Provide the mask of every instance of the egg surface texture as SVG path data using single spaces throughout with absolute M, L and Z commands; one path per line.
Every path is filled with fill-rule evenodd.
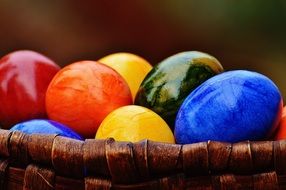
M 14 124 L 28 120 L 38 118 L 47 118 L 45 103 L 45 99 L 46 91 L 51 80 L 60 69 L 58 65 L 50 59 L 39 53 L 28 50 L 21 50 L 10 53 L 0 59 L 0 126 L 6 129 L 10 129 Z
M 132 105 L 128 105 L 130 106 L 125 106 L 117 109 L 109 114 L 104 120 L 100 126 L 98 130 L 96 135 L 96 139 L 100 139 L 113 138 L 119 141 L 125 141 L 136 142 L 144 139 L 148 139 L 153 141 L 171 143 L 175 142 L 173 134 L 171 130 L 163 119 L 158 115 L 149 109 L 140 106 Z
M 62 124 L 51 120 L 35 119 L 33 120 L 32 120 L 24 122 L 17 124 L 10 129 L 10 130 L 15 131 L 17 130 L 27 134 L 55 134 L 61 136 L 67 137 L 79 140 L 82 140 L 82 137 L 66 126 Z
M 135 103 L 136 105 L 140 105 L 148 108 L 160 115 L 169 125 L 172 129 L 174 127 L 174 123 L 177 112 L 180 106 L 189 93 L 207 79 L 223 71 L 223 68 L 217 59 L 205 53 L 193 51 L 189 51 L 176 54 L 164 60 L 152 69 L 145 78 L 140 87 L 136 96 Z
M 105 64 L 109 66 L 115 70 L 125 79 L 129 86 L 132 94 L 133 99 L 134 99 L 141 83 L 147 74 L 152 68 L 151 64 L 141 57 L 138 56 L 134 54 L 128 53 L 115 53 L 102 58 L 101 59 L 97 61 L 104 64 Z
M 275 131 L 281 117 L 283 103 L 281 95 L 278 88 L 270 79 L 263 75 L 255 72 L 240 70 L 235 71 L 229 71 L 213 77 L 201 85 L 188 96 L 182 105 L 178 113 L 176 120 L 175 132 L 176 142 L 181 144 L 192 143 L 211 140 L 218 141 L 233 142 L 231 143 L 247 140 L 262 140 Z
M 114 70 L 107 66 L 94 61 L 82 61 L 71 64 L 65 67 L 57 73 L 57 74 L 53 79 L 48 88 L 46 98 L 46 107 L 49 118 L 64 124 L 70 127 L 85 138 L 94 138 L 98 127 L 104 118 L 112 111 L 122 106 L 132 104 L 132 96 L 129 87 L 123 78 Z

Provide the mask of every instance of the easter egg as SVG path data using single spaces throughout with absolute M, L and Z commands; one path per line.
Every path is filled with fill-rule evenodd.
M 284 107 L 283 110 L 282 114 L 282 118 L 281 118 L 278 130 L 276 134 L 275 140 L 277 140 L 286 139 L 286 107 Z
M 45 94 L 48 86 L 53 77 L 61 69 L 52 60 L 36 52 L 25 50 L 13 52 L 5 56 L 0 59 L 0 126 L 7 129 L 20 122 L 36 118 L 45 118 L 47 117 L 45 105 Z
M 193 143 L 211 140 L 229 142 L 236 142 L 248 140 L 261 140 L 272 134 L 275 130 L 281 117 L 283 101 L 278 88 L 270 79 L 263 75 L 255 72 L 240 70 L 223 73 L 213 77 L 202 84 L 187 97 L 180 108 L 176 119 L 175 130 L 175 134 L 176 142 L 182 144 Z
M 151 64 L 150 64 L 144 59 L 136 55 L 129 53 L 117 53 L 106 56 L 100 59 L 99 62 L 107 65 L 114 69 L 125 79 L 129 86 L 132 94 L 133 99 L 134 99 L 141 83 L 147 74 L 152 68 Z
M 132 105 L 128 105 L 130 106 L 125 106 L 117 109 L 110 113 L 103 121 L 98 130 L 96 134 L 96 139 L 100 139 L 113 138 L 118 141 L 125 141 L 136 142 L 144 139 L 148 139 L 154 141 L 170 143 L 175 143 L 174 137 L 171 130 L 163 119 L 158 115 L 154 112 L 149 109 L 140 106 Z
M 33 119 L 35 120 L 26 121 L 15 125 L 9 130 L 14 131 L 20 131 L 27 134 L 57 134 L 57 135 L 71 138 L 81 140 L 83 139 L 76 133 L 72 130 L 66 126 L 60 123 L 51 120 L 37 119 Z
M 145 78 L 140 86 L 135 100 L 135 104 L 149 108 L 158 114 L 173 128 L 176 115 L 179 108 L 183 101 L 189 94 L 192 91 L 203 82 L 209 78 L 223 71 L 223 68 L 217 59 L 205 53 L 193 51 L 189 51 L 176 54 L 164 60 L 152 69 Z
M 107 66 L 94 61 L 80 61 L 67 66 L 58 72 L 49 85 L 46 96 L 46 107 L 49 118 L 64 124 L 70 127 L 85 138 L 94 138 L 97 129 L 104 118 L 113 110 L 122 106 L 132 104 L 132 96 L 129 87 L 123 78 L 114 70 Z

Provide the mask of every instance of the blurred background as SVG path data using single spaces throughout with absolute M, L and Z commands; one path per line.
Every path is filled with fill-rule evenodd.
M 14 1 L 10 0 L 0 0 L 0 56 L 19 49 L 30 49 L 44 54 L 63 66 L 78 60 L 96 60 L 106 55 L 117 52 L 130 52 L 142 56 L 154 65 L 169 56 L 181 51 L 196 50 L 206 52 L 216 57 L 223 65 L 226 70 L 237 69 L 246 69 L 258 71 L 270 77 L 275 82 L 286 98 L 286 82 L 285 78 L 286 68 L 286 1 L 282 0 L 271 1 L 267 0 L 242 0 L 238 1 L 222 0 L 218 1 L 208 0 L 158 0 L 154 1 L 136 0 L 105 1 L 87 0 L 82 1 L 78 0 L 51 0 L 47 1 L 33 0 Z

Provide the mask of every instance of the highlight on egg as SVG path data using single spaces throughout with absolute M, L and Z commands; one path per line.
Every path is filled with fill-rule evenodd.
M 109 113 L 118 108 L 127 105 L 132 104 L 132 96 L 129 87 L 123 78 L 113 69 L 103 64 L 93 61 L 81 61 L 69 65 L 60 70 L 50 83 L 46 95 L 46 107 L 49 118 L 64 124 L 70 127 L 85 138 L 94 138 L 98 127 L 102 121 Z
M 182 144 L 193 143 L 211 140 L 227 142 L 237 142 L 247 140 L 252 140 L 252 141 L 265 139 L 273 134 L 276 129 L 281 118 L 283 103 L 280 91 L 277 87 L 270 79 L 263 75 L 255 72 L 240 70 L 223 73 L 213 77 L 206 81 L 195 90 L 186 98 L 181 107 L 176 118 L 175 133 L 176 142 Z
M 113 138 L 118 141 L 122 141 L 137 142 L 146 139 L 159 142 L 171 143 L 175 143 L 174 137 L 172 131 L 164 120 L 157 114 L 149 109 L 140 106 L 132 105 L 128 105 L 130 106 L 125 106 L 117 109 L 112 112 L 104 119 L 99 128 L 96 134 L 96 139 L 100 139 Z
M 46 91 L 51 80 L 60 69 L 60 67 L 53 61 L 49 58 L 37 52 L 29 50 L 21 50 L 12 52 L 4 56 L 0 59 L 0 126 L 6 129 L 10 129 L 13 125 L 27 120 L 39 118 L 47 118 L 47 115 L 45 105 L 45 97 Z
M 157 65 L 150 71 L 141 84 L 135 99 L 135 104 L 149 108 L 161 116 L 167 123 L 173 129 L 177 112 L 183 101 L 194 89 L 206 80 L 217 74 L 222 72 L 223 68 L 219 61 L 214 57 L 206 53 L 195 51 L 189 51 L 185 52 L 182 52 L 169 57 L 164 60 Z

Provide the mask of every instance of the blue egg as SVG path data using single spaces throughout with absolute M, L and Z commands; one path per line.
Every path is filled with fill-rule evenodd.
M 14 125 L 10 130 L 14 131 L 17 130 L 27 134 L 36 134 L 34 133 L 41 134 L 57 134 L 57 135 L 71 138 L 79 140 L 83 140 L 82 137 L 75 132 L 71 129 L 64 125 L 55 121 L 50 120 L 38 119 L 33 119 L 35 120 L 31 120 Z
M 232 143 L 247 140 L 261 140 L 265 138 L 273 132 L 277 126 L 281 116 L 283 103 L 281 94 L 278 88 L 270 79 L 263 75 L 255 72 L 240 70 L 223 73 L 213 77 L 206 81 L 192 92 L 184 101 L 180 108 L 176 118 L 175 129 L 175 136 L 177 143 L 183 144 L 200 142 L 210 140 L 228 142 Z

